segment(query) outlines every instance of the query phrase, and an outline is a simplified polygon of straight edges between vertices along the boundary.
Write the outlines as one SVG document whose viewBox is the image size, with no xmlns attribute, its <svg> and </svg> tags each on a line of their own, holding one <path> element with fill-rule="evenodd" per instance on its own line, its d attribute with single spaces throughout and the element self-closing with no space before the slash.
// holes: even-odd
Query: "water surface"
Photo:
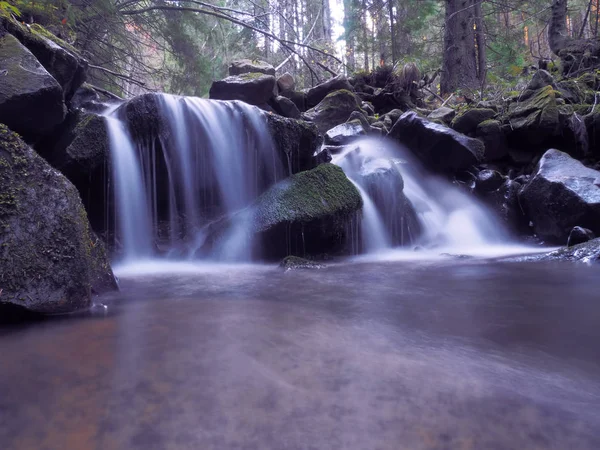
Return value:
<svg viewBox="0 0 600 450">
<path fill-rule="evenodd" d="M 600 449 L 600 268 L 574 264 L 518 263 L 467 260 L 350 262 L 315 271 L 283 273 L 268 266 L 178 266 L 169 271 L 141 266 L 120 270 L 122 292 L 98 299 L 107 306 L 95 308 L 93 314 L 0 328 L 0 449 L 570 449 Z"/>
</svg>

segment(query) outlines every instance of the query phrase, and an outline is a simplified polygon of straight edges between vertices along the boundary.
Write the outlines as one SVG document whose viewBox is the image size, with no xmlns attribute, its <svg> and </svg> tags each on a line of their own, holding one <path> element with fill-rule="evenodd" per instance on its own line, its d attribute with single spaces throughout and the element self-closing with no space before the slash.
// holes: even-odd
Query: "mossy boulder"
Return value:
<svg viewBox="0 0 600 450">
<path fill-rule="evenodd" d="M 443 106 L 433 111 L 427 116 L 430 120 L 434 121 L 439 120 L 446 124 L 451 124 L 452 120 L 456 115 L 456 111 L 451 108 Z"/>
<path fill-rule="evenodd" d="M 250 73 L 260 73 L 268 75 L 275 76 L 275 68 L 267 62 L 258 60 L 244 59 L 239 59 L 241 60 L 236 60 L 231 63 L 228 70 L 230 76 L 240 75 Z"/>
<path fill-rule="evenodd" d="M 494 110 L 486 108 L 471 108 L 473 109 L 468 109 L 455 117 L 451 124 L 452 128 L 460 133 L 467 134 L 474 132 L 478 125 L 483 122 L 494 117 L 497 114 Z"/>
<path fill-rule="evenodd" d="M 66 112 L 62 89 L 58 82 L 49 74 L 30 51 L 26 48 L 12 35 L 5 33 L 0 38 L 0 69 L 2 73 L 0 77 L 0 122 L 9 126 L 12 130 L 27 136 L 38 136 L 47 133 L 64 120 Z"/>
<path fill-rule="evenodd" d="M 315 155 L 319 150 L 322 143 L 322 139 L 317 128 L 314 124 L 299 120 L 289 118 L 285 118 L 274 114 L 265 114 L 268 129 L 275 145 L 282 156 L 282 160 L 287 161 L 288 173 L 292 174 L 314 168 L 318 164 Z"/>
<path fill-rule="evenodd" d="M 272 75 L 268 75 L 258 72 L 244 73 L 240 75 L 234 75 L 218 81 L 214 81 L 209 92 L 209 98 L 220 100 L 240 100 L 253 105 L 265 105 L 274 95 L 276 84 L 276 78 Z"/>
<path fill-rule="evenodd" d="M 594 89 L 589 87 L 585 82 L 577 79 L 572 80 L 564 80 L 557 83 L 557 89 L 565 101 L 571 104 L 593 104 L 595 95 L 596 93 Z"/>
<path fill-rule="evenodd" d="M 313 108 L 332 92 L 342 90 L 353 91 L 353 88 L 348 79 L 343 75 L 339 75 L 305 91 L 306 99 L 306 108 Z"/>
<path fill-rule="evenodd" d="M 84 58 L 79 55 L 75 48 L 51 33 L 39 24 L 34 24 L 26 26 L 9 17 L 0 17 L 0 23 L 26 47 L 38 60 L 41 64 L 59 83 L 63 90 L 65 100 L 69 101 L 75 92 L 85 81 L 87 77 L 88 63 Z"/>
<path fill-rule="evenodd" d="M 19 138 L 4 125 L 0 126 L 0 315 L 3 305 L 9 304 L 39 313 L 61 313 L 73 311 L 91 306 L 91 294 L 116 289 L 116 283 L 102 243 L 91 231 L 87 216 L 75 187 L 62 175 L 50 166 Z"/>
<path fill-rule="evenodd" d="M 387 136 L 406 146 L 429 168 L 438 172 L 450 173 L 467 169 L 483 160 L 484 154 L 484 145 L 480 140 L 471 138 L 443 125 L 437 124 L 419 116 L 415 112 L 409 111 L 402 115 L 396 122 Z"/>
<path fill-rule="evenodd" d="M 270 100 L 269 104 L 277 114 L 281 115 L 281 116 L 295 119 L 299 119 L 301 116 L 301 112 L 293 101 L 286 97 L 282 96 L 277 96 Z"/>
<path fill-rule="evenodd" d="M 508 151 L 505 134 L 499 121 L 490 119 L 479 123 L 475 131 L 475 136 L 483 142 L 485 146 L 485 150 L 484 157 L 485 161 L 495 161 L 503 158 L 508 155 Z"/>
<path fill-rule="evenodd" d="M 345 89 L 341 89 L 333 92 L 329 94 L 317 105 L 307 111 L 304 115 L 306 119 L 315 123 L 322 134 L 334 127 L 347 121 L 352 112 L 357 111 L 362 111 L 360 106 L 361 102 L 359 98 L 352 92 Z"/>
</svg>

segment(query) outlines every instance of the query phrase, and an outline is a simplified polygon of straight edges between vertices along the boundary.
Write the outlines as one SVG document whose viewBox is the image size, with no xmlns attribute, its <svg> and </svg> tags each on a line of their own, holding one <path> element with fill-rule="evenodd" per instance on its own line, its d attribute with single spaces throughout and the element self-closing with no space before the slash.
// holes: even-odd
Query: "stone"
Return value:
<svg viewBox="0 0 600 450">
<path fill-rule="evenodd" d="M 245 74 L 230 76 L 220 81 L 214 81 L 209 92 L 209 98 L 221 100 L 240 100 L 250 104 L 257 105 L 266 104 L 273 97 L 273 93 L 276 86 L 276 81 L 274 76 L 260 73 L 243 73 Z"/>
<path fill-rule="evenodd" d="M 587 167 L 567 154 L 551 148 L 544 154 L 538 164 L 529 182 L 519 194 L 519 198 L 526 214 L 531 222 L 537 235 L 548 242 L 562 244 L 566 242 L 573 227 L 578 226 L 589 229 L 596 235 L 600 234 L 600 172 Z"/>
<path fill-rule="evenodd" d="M 508 154 L 508 149 L 506 141 L 506 137 L 498 120 L 486 120 L 477 125 L 475 132 L 475 137 L 479 139 L 484 143 L 485 147 L 484 160 L 490 162 L 499 160 L 506 157 Z"/>
<path fill-rule="evenodd" d="M 281 92 L 287 92 L 294 91 L 295 89 L 295 80 L 293 76 L 293 75 L 288 72 L 286 72 L 277 79 L 277 83 L 278 87 Z"/>
<path fill-rule="evenodd" d="M 409 111 L 402 115 L 394 125 L 388 134 L 388 136 L 409 148 L 426 166 L 435 171 L 449 173 L 467 169 L 483 160 L 484 152 L 484 144 L 480 141 L 461 134 L 445 126 L 434 123 L 418 116 L 415 112 Z"/>
<path fill-rule="evenodd" d="M 571 230 L 568 238 L 567 245 L 569 247 L 587 242 L 595 238 L 595 234 L 591 230 L 577 226 Z"/>
<path fill-rule="evenodd" d="M 14 131 L 26 136 L 38 136 L 48 133 L 65 119 L 66 109 L 63 99 L 63 91 L 59 83 L 51 76 L 30 51 L 21 44 L 16 38 L 9 34 L 4 34 L 0 39 L 0 86 L 0 122 L 5 124 Z"/>
<path fill-rule="evenodd" d="M 4 125 L 0 125 L 0 281 L 2 291 L 0 298 L 0 316 L 4 305 L 8 304 L 34 312 L 51 314 L 71 312 L 91 306 L 91 294 L 118 289 L 102 242 L 92 233 L 86 214 L 76 189 L 66 178 L 49 165 Z"/>
<path fill-rule="evenodd" d="M 353 91 L 353 88 L 346 77 L 343 75 L 338 75 L 306 91 L 306 107 L 310 109 L 314 107 L 322 101 L 326 96 L 335 91 L 342 90 Z"/>
<path fill-rule="evenodd" d="M 474 132 L 478 125 L 483 122 L 494 117 L 496 114 L 495 110 L 483 108 L 471 108 L 473 109 L 468 109 L 455 117 L 451 124 L 452 128 L 460 133 L 467 134 Z"/>
<path fill-rule="evenodd" d="M 318 262 L 295 256 L 287 256 L 280 262 L 279 267 L 286 272 L 293 270 L 321 269 L 326 267 L 325 265 Z"/>
<path fill-rule="evenodd" d="M 361 137 L 365 136 L 367 132 L 363 124 L 357 119 L 341 124 L 327 131 L 324 136 L 325 144 L 330 145 L 339 146 L 347 144 Z"/>
<path fill-rule="evenodd" d="M 230 76 L 240 75 L 254 73 L 260 73 L 268 75 L 275 76 L 275 68 L 271 65 L 266 62 L 258 60 L 241 59 L 232 62 L 229 67 L 228 71 Z"/>
<path fill-rule="evenodd" d="M 564 247 L 546 254 L 538 256 L 534 256 L 529 259 L 536 261 L 566 261 L 573 262 L 596 263 L 600 263 L 600 238 L 597 238 L 577 245 Z"/>
<path fill-rule="evenodd" d="M 427 118 L 431 120 L 439 120 L 449 125 L 456 114 L 456 111 L 451 108 L 443 106 L 443 107 L 438 108 L 430 113 Z"/>
<path fill-rule="evenodd" d="M 486 169 L 479 172 L 476 179 L 476 189 L 484 192 L 488 192 L 493 191 L 497 189 L 504 183 L 505 179 L 498 171 Z"/>
<path fill-rule="evenodd" d="M 281 96 L 285 97 L 291 100 L 301 112 L 305 112 L 307 110 L 306 103 L 306 95 L 304 92 L 292 91 L 281 91 Z"/>
<path fill-rule="evenodd" d="M 314 168 L 318 163 L 316 156 L 322 144 L 322 138 L 317 128 L 314 124 L 299 120 L 292 119 L 270 114 L 266 114 L 267 125 L 275 145 L 280 153 L 284 156 L 283 160 L 287 162 L 289 174 L 292 174 Z"/>
<path fill-rule="evenodd" d="M 24 25 L 11 18 L 3 17 L 1 21 L 5 28 L 13 35 L 36 57 L 39 62 L 59 84 L 63 90 L 64 100 L 69 101 L 78 88 L 84 83 L 87 77 L 88 63 L 84 58 L 80 56 L 76 49 L 51 33 L 39 24 Z"/>
<path fill-rule="evenodd" d="M 288 118 L 299 119 L 301 115 L 300 111 L 294 103 L 294 102 L 287 98 L 282 96 L 277 96 L 271 100 L 271 105 L 276 113 Z"/>
<path fill-rule="evenodd" d="M 338 125 L 347 121 L 352 112 L 357 111 L 361 111 L 360 106 L 360 101 L 355 94 L 347 90 L 338 90 L 327 95 L 319 104 L 307 111 L 304 115 L 306 119 L 314 122 L 317 126 L 320 132 L 324 133 L 328 130 Z"/>
</svg>

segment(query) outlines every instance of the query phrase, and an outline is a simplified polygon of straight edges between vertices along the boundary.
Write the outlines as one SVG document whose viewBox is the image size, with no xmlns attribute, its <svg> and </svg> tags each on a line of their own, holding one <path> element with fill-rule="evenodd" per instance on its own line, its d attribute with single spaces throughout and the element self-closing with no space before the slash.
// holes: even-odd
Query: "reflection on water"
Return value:
<svg viewBox="0 0 600 450">
<path fill-rule="evenodd" d="M 89 316 L 50 320 L 27 326 L 0 329 L 2 368 L 0 372 L 0 448 L 5 449 L 463 449 L 600 449 L 600 337 L 599 268 L 581 265 L 517 264 L 454 260 L 450 261 L 376 262 L 333 265 L 323 270 L 282 273 L 268 266 L 180 267 L 162 275 L 150 270 L 120 271 L 122 292 L 100 299 L 108 308 L 95 308 Z"/>
</svg>

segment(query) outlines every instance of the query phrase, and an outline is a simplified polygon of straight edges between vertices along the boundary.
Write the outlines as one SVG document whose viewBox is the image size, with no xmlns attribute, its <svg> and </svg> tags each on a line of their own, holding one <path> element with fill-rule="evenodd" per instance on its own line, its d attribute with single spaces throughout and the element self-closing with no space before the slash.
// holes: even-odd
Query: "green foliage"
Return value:
<svg viewBox="0 0 600 450">
<path fill-rule="evenodd" d="M 18 18 L 21 14 L 18 8 L 6 1 L 0 1 L 0 14 L 15 14 Z"/>
</svg>

